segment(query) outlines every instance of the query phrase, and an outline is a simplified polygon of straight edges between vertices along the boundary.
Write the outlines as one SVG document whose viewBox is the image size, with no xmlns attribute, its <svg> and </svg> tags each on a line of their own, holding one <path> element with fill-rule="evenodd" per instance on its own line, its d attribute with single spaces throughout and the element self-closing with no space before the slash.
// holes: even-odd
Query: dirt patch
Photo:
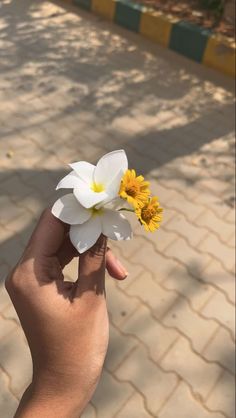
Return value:
<svg viewBox="0 0 236 418">
<path fill-rule="evenodd" d="M 198 25 L 207 29 L 211 29 L 215 33 L 219 33 L 228 37 L 234 38 L 234 3 L 229 0 L 225 2 L 224 11 L 221 15 L 214 10 L 208 10 L 200 6 L 199 0 L 190 0 L 186 1 L 172 0 L 134 0 L 135 3 L 138 3 L 162 12 L 166 14 L 170 14 L 179 18 L 190 22 Z"/>
</svg>

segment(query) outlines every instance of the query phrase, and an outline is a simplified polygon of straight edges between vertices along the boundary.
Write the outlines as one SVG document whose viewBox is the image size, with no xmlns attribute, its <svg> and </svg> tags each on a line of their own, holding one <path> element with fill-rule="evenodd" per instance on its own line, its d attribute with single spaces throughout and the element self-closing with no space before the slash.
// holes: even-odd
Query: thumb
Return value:
<svg viewBox="0 0 236 418">
<path fill-rule="evenodd" d="M 105 273 L 106 261 L 107 239 L 105 236 L 101 234 L 94 246 L 79 257 L 79 277 L 76 283 L 76 287 L 75 296 L 81 296 L 85 291 L 91 291 L 98 295 L 99 294 L 105 294 Z"/>
</svg>

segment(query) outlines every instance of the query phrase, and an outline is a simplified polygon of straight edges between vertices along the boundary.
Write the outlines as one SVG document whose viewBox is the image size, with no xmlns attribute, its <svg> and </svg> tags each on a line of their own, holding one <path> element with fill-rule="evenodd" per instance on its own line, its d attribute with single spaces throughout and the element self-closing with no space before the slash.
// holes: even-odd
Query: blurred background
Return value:
<svg viewBox="0 0 236 418">
<path fill-rule="evenodd" d="M 125 149 L 131 166 L 148 178 L 164 209 L 164 219 L 161 228 L 154 234 L 146 234 L 138 224 L 134 224 L 135 236 L 131 242 L 111 243 L 113 250 L 127 268 L 129 275 L 125 281 L 119 283 L 108 277 L 106 281 L 110 323 L 110 344 L 101 381 L 82 418 L 144 418 L 148 417 L 171 418 L 234 418 L 234 308 L 235 304 L 234 267 L 234 87 L 232 79 L 153 43 L 140 36 L 66 2 L 2 0 L 0 4 L 0 417 L 12 418 L 24 390 L 31 378 L 31 364 L 29 352 L 15 312 L 4 288 L 4 279 L 21 254 L 42 210 L 57 199 L 56 184 L 68 171 L 68 163 L 84 159 L 94 164 L 104 153 L 121 148 Z M 214 7 L 203 8 L 191 1 L 191 6 L 185 7 L 170 0 L 142 2 L 232 37 L 232 2 L 227 2 L 227 11 L 217 0 Z M 76 278 L 77 265 L 73 262 L 65 271 L 65 277 Z"/>
</svg>

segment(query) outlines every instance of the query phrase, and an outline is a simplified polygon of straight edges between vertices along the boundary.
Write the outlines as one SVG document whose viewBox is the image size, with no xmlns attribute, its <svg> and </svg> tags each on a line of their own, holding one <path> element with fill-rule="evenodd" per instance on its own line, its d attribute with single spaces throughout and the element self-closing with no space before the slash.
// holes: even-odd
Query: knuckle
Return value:
<svg viewBox="0 0 236 418">
<path fill-rule="evenodd" d="M 24 286 L 26 275 L 22 270 L 22 269 L 21 265 L 17 265 L 9 274 L 5 282 L 5 287 L 9 295 L 13 295 L 13 294 L 21 292 L 24 287 Z"/>
</svg>

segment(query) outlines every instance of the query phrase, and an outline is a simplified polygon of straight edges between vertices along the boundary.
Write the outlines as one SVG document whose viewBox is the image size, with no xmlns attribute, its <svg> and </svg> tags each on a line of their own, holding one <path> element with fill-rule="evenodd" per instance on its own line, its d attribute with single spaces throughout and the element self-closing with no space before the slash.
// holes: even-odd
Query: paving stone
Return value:
<svg viewBox="0 0 236 418">
<path fill-rule="evenodd" d="M 20 322 L 18 316 L 12 303 L 9 304 L 2 312 L 2 316 L 7 320 L 11 320 L 8 322 L 12 322 L 13 324 L 17 324 L 17 322 L 20 326 Z"/>
<path fill-rule="evenodd" d="M 107 151 L 124 148 L 129 158 L 129 165 L 150 180 L 153 194 L 157 195 L 164 210 L 162 227 L 154 234 L 147 234 L 133 217 L 131 221 L 135 237 L 131 242 L 114 243 L 114 250 L 130 273 L 125 281 L 117 282 L 107 276 L 106 281 L 111 328 L 111 339 L 106 364 L 105 378 L 98 387 L 95 397 L 95 407 L 91 402 L 83 416 L 96 418 L 162 416 L 166 417 L 180 414 L 181 418 L 206 418 L 211 415 L 218 418 L 218 412 L 210 412 L 198 400 L 211 390 L 209 408 L 222 410 L 221 417 L 231 418 L 227 385 L 221 384 L 215 395 L 213 388 L 220 369 L 216 361 L 229 370 L 233 365 L 232 354 L 233 344 L 229 333 L 215 321 L 205 319 L 195 312 L 206 309 L 204 316 L 212 315 L 226 326 L 235 301 L 234 275 L 228 271 L 234 244 L 233 233 L 228 235 L 235 221 L 233 202 L 233 163 L 234 131 L 233 81 L 218 74 L 209 76 L 209 70 L 192 62 L 187 65 L 181 56 L 173 58 L 170 51 L 159 48 L 136 34 L 125 31 L 92 15 L 80 16 L 68 2 L 66 7 L 48 2 L 38 2 L 32 13 L 27 15 L 28 37 L 17 36 L 21 27 L 25 24 L 25 10 L 29 9 L 29 0 L 20 3 L 12 2 L 1 7 L 2 20 L 15 22 L 15 36 L 3 26 L 2 45 L 8 53 L 1 62 L 0 93 L 0 158 L 1 162 L 0 177 L 0 309 L 5 315 L 0 357 L 13 385 L 11 389 L 19 399 L 31 369 L 29 353 L 19 329 L 11 330 L 12 320 L 17 318 L 3 285 L 4 277 L 26 244 L 37 219 L 44 208 L 53 203 L 60 194 L 54 190 L 57 183 L 69 170 L 67 163 L 84 159 L 94 164 Z M 183 382 L 175 392 L 177 382 L 176 375 L 163 373 L 158 366 L 164 355 L 173 369 L 196 389 L 196 401 Z M 0 414 L 7 418 L 13 415 L 12 401 L 7 396 Z M 77 259 L 65 269 L 65 278 L 75 279 L 77 275 Z M 171 355 L 176 343 L 175 336 L 181 340 L 178 354 Z M 220 308 L 216 313 L 213 295 L 222 294 L 218 301 Z M 118 382 L 115 369 L 122 372 L 123 379 L 131 383 Z M 210 241 L 203 245 L 203 230 L 210 234 Z M 43 31 L 49 35 L 46 43 L 39 42 Z M 192 342 L 192 349 L 185 337 L 178 337 L 184 332 Z M 181 295 L 172 307 L 172 298 L 177 293 Z M 57 62 L 49 59 L 56 50 Z M 5 394 L 8 389 L 4 382 L 1 393 Z M 201 356 L 196 356 L 195 349 L 201 351 Z M 168 323 L 162 322 L 162 314 Z"/>
<path fill-rule="evenodd" d="M 133 298 L 132 299 L 126 295 L 120 290 L 115 287 L 115 283 L 111 280 L 107 280 L 107 286 L 106 284 L 107 294 L 107 300 L 108 310 L 110 317 L 112 321 L 115 325 L 119 326 L 126 321 L 129 316 L 140 306 L 140 302 L 137 299 Z"/>
<path fill-rule="evenodd" d="M 228 271 L 234 271 L 235 263 L 235 254 L 234 249 L 223 244 L 217 237 L 212 234 L 208 234 L 208 235 L 200 245 L 199 243 L 199 249 L 203 252 L 210 253 L 213 257 L 218 259 Z"/>
<path fill-rule="evenodd" d="M 208 231 L 202 228 L 196 226 L 192 224 L 188 221 L 186 219 L 182 214 L 177 214 L 168 224 L 166 227 L 166 230 L 171 231 L 173 231 L 179 235 L 185 237 L 192 247 L 194 247 L 198 245 L 204 238 L 208 233 Z"/>
<path fill-rule="evenodd" d="M 16 323 L 13 322 L 6 319 L 3 318 L 5 317 L 0 316 L 0 339 L 6 336 L 12 331 L 16 328 Z"/>
<path fill-rule="evenodd" d="M 190 347 L 189 343 L 182 337 L 180 337 L 175 344 L 161 361 L 161 365 L 165 370 L 170 371 L 174 371 L 180 375 L 190 386 L 195 393 L 199 395 L 202 400 L 206 399 L 208 395 L 213 388 L 222 372 L 223 369 L 216 364 L 212 363 L 208 363 L 202 359 L 199 355 L 195 354 Z"/>
<path fill-rule="evenodd" d="M 6 240 L 1 244 L 0 253 L 0 263 L 6 264 L 10 266 L 11 266 L 12 269 L 21 256 L 24 248 L 19 236 L 16 234 Z"/>
<path fill-rule="evenodd" d="M 121 364 L 123 360 L 128 354 L 132 349 L 138 345 L 138 341 L 131 337 L 124 335 L 117 331 L 115 327 L 110 324 L 110 331 L 108 351 L 106 357 L 105 362 L 105 366 L 111 373 Z"/>
<path fill-rule="evenodd" d="M 24 197 L 32 193 L 32 189 L 22 182 L 21 178 L 17 175 L 13 175 L 5 180 L 5 181 L 1 182 L 0 189 L 0 193 L 3 194 L 7 194 L 7 195 L 13 202 L 17 202 L 24 199 Z"/>
<path fill-rule="evenodd" d="M 10 334 L 1 341 L 0 350 L 0 365 L 6 372 L 11 378 L 10 388 L 12 392 L 16 395 L 22 395 L 24 390 L 31 381 L 32 371 L 31 359 L 29 349 L 26 343 L 23 338 L 23 332 L 17 329 Z"/>
<path fill-rule="evenodd" d="M 152 317 L 149 309 L 144 306 L 140 306 L 126 321 L 122 328 L 123 332 L 129 335 L 133 335 L 137 339 L 144 343 L 146 347 L 149 351 L 150 355 L 154 361 L 158 362 L 161 357 L 167 352 L 169 348 L 180 335 L 175 330 L 166 328 Z"/>
<path fill-rule="evenodd" d="M 141 418 L 147 418 L 152 416 L 147 412 L 145 408 L 143 399 L 140 394 L 136 393 L 127 401 L 127 402 L 123 408 L 114 416 L 117 418 L 129 418 L 133 416 Z"/>
<path fill-rule="evenodd" d="M 192 343 L 195 350 L 200 352 L 206 344 L 209 339 L 214 333 L 218 326 L 216 322 L 212 320 L 206 320 L 198 315 L 197 313 L 192 310 L 186 300 L 180 296 L 176 299 L 175 303 L 162 320 L 163 324 L 170 327 L 173 327 L 183 333 L 186 337 L 190 339 Z"/>
<path fill-rule="evenodd" d="M 156 365 L 149 360 L 146 353 L 143 348 L 140 347 L 131 353 L 131 355 L 127 358 L 116 372 L 117 377 L 122 380 L 131 382 L 137 389 L 143 393 L 146 399 L 146 403 L 147 409 L 151 411 L 154 416 L 158 412 L 162 405 L 167 399 L 177 384 L 177 379 L 174 374 L 169 373 L 165 373 Z"/>
<path fill-rule="evenodd" d="M 12 418 L 16 410 L 18 405 L 18 401 L 17 400 L 12 394 L 9 390 L 8 385 L 8 379 L 0 369 L 0 409 L 2 417 L 7 418 Z"/>
<path fill-rule="evenodd" d="M 210 409 L 214 410 L 223 411 L 230 418 L 235 416 L 235 378 L 226 371 L 225 371 L 217 383 L 207 400 L 206 404 Z"/>
<path fill-rule="evenodd" d="M 148 304 L 151 308 L 154 315 L 159 319 L 163 317 L 175 303 L 178 296 L 175 292 L 169 291 L 164 289 L 156 282 L 154 280 L 151 274 L 146 272 L 140 276 L 126 289 L 126 293 L 129 295 L 138 297 L 144 302 Z"/>
<path fill-rule="evenodd" d="M 81 416 L 81 418 L 96 418 L 96 412 L 93 406 L 89 403 L 86 407 L 84 411 Z"/>
<path fill-rule="evenodd" d="M 219 327 L 218 331 L 214 337 L 207 345 L 204 349 L 202 353 L 209 361 L 217 361 L 225 367 L 230 372 L 235 374 L 235 345 L 226 329 Z"/>
<path fill-rule="evenodd" d="M 204 253 L 201 253 L 190 247 L 187 243 L 183 238 L 178 238 L 178 240 L 173 243 L 166 249 L 165 253 L 168 257 L 172 257 L 174 258 L 186 266 L 190 273 L 197 277 L 201 278 L 201 272 L 212 260 L 210 256 Z"/>
<path fill-rule="evenodd" d="M 212 413 L 205 409 L 203 405 L 195 400 L 188 387 L 184 382 L 181 382 L 161 411 L 158 416 L 160 418 L 173 418 L 173 410 L 176 418 L 190 418 L 188 417 L 195 418 L 212 418 Z M 214 418 L 222 418 L 221 413 L 214 413 Z"/>
<path fill-rule="evenodd" d="M 236 209 L 232 208 L 230 209 L 229 209 L 225 218 L 226 220 L 232 224 L 236 223 L 235 222 L 235 210 Z"/>
<path fill-rule="evenodd" d="M 210 298 L 216 291 L 215 288 L 200 281 L 195 278 L 188 273 L 187 269 L 179 265 L 177 269 L 173 270 L 164 280 L 162 283 L 163 287 L 174 290 L 187 298 L 187 299 L 191 304 L 195 310 L 200 310 L 201 308 Z"/>
<path fill-rule="evenodd" d="M 234 306 L 226 301 L 225 300 L 225 296 L 220 293 L 221 292 L 216 292 L 204 307 L 201 311 L 205 316 L 211 318 L 215 318 L 221 323 L 227 327 L 231 332 L 233 335 L 235 332 L 235 311 Z"/>
<path fill-rule="evenodd" d="M 104 370 L 101 379 L 93 397 L 92 402 L 98 412 L 97 415 L 98 418 L 111 418 L 127 401 L 134 392 L 134 390 L 130 384 L 125 382 L 119 382 L 109 373 Z"/>
<path fill-rule="evenodd" d="M 227 296 L 232 303 L 235 303 L 235 279 L 234 275 L 228 272 L 223 268 L 221 263 L 219 261 L 213 260 L 212 261 L 202 272 L 201 275 L 201 279 L 207 283 L 211 283 L 216 286 L 224 292 L 225 292 Z"/>
<path fill-rule="evenodd" d="M 155 234 L 149 234 L 147 238 L 147 233 L 145 229 L 141 229 L 136 233 L 136 237 L 144 237 L 144 241 L 143 244 L 145 247 L 145 243 L 146 239 L 154 244 L 158 252 L 163 253 L 170 245 L 178 240 L 178 235 L 175 233 L 169 232 L 161 228 L 156 232 L 156 236 Z M 143 238 L 140 238 L 140 242 L 141 240 Z"/>
<path fill-rule="evenodd" d="M 227 222 L 225 222 L 223 217 L 220 218 L 214 214 L 211 210 L 207 210 L 193 222 L 201 227 L 203 227 L 209 229 L 215 233 L 221 241 L 228 245 L 229 244 L 229 240 L 232 235 L 234 231 L 233 225 L 232 225 Z"/>
<path fill-rule="evenodd" d="M 163 255 L 156 252 L 152 245 L 147 242 L 145 242 L 143 246 L 140 245 L 139 251 L 131 257 L 130 261 L 135 264 L 143 264 L 146 268 L 154 273 L 155 280 L 158 282 L 162 282 L 166 276 L 168 276 L 173 270 L 179 266 L 179 263 L 174 260 L 164 257 Z"/>
<path fill-rule="evenodd" d="M 169 204 L 166 206 L 174 209 L 178 212 L 178 210 L 181 214 L 186 215 L 186 216 L 189 221 L 192 221 L 198 217 L 203 213 L 205 208 L 202 206 L 194 203 L 186 199 L 182 194 L 176 192 L 175 191 L 171 197 L 171 202 L 167 203 Z"/>
<path fill-rule="evenodd" d="M 0 195 L 0 205 L 1 209 L 0 220 L 0 224 L 5 225 L 11 220 L 18 217 L 18 216 L 23 214 L 24 213 L 24 209 L 21 207 L 14 205 L 13 204 L 13 203 L 8 196 Z"/>
</svg>

